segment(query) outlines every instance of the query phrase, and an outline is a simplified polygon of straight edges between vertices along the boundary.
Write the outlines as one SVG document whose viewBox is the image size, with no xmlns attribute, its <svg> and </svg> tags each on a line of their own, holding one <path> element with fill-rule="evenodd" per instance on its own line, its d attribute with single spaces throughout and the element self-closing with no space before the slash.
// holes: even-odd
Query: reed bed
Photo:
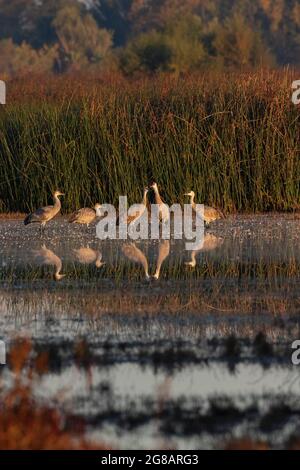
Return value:
<svg viewBox="0 0 300 470">
<path fill-rule="evenodd" d="M 270 315 L 275 318 L 296 319 L 295 328 L 299 328 L 298 321 L 300 311 L 299 288 L 293 284 L 286 286 L 270 284 L 262 285 L 245 284 L 237 287 L 223 283 L 216 283 L 182 286 L 172 289 L 161 289 L 157 286 L 150 286 L 142 290 L 128 285 L 123 285 L 119 291 L 109 291 L 104 285 L 92 286 L 85 288 L 67 289 L 65 285 L 29 282 L 18 289 L 18 294 L 13 293 L 14 287 L 3 290 L 3 296 L 2 306 L 8 316 L 16 314 L 16 322 L 23 326 L 31 322 L 33 317 L 41 320 L 41 316 L 54 314 L 62 319 L 69 318 L 74 328 L 74 334 L 78 335 L 76 319 L 87 319 L 91 322 L 95 320 L 95 324 L 87 323 L 87 328 L 89 332 L 101 330 L 97 321 L 101 319 L 109 318 L 113 321 L 119 319 L 125 325 L 134 318 L 143 322 L 145 317 L 161 319 L 165 315 L 166 328 L 171 328 L 168 322 L 172 316 L 178 319 L 178 332 L 183 328 L 181 320 L 183 315 L 188 324 L 194 318 L 203 318 L 207 315 L 220 314 L 227 319 L 232 315 L 238 315 L 231 326 L 238 326 L 241 318 L 253 315 L 258 315 L 257 322 L 252 319 L 255 328 L 261 328 L 262 315 Z M 106 328 L 109 334 L 116 331 L 110 323 Z M 213 331 L 217 331 L 217 327 L 212 319 L 209 323 Z M 293 333 L 297 337 L 299 330 Z"/>
<path fill-rule="evenodd" d="M 50 201 L 52 191 L 58 188 L 66 193 L 63 203 L 63 211 L 68 212 L 83 205 L 91 205 L 97 201 L 117 204 L 119 195 L 127 195 L 130 203 L 140 201 L 143 187 L 151 179 L 157 180 L 167 203 L 183 202 L 183 192 L 194 188 L 198 201 L 217 205 L 227 212 L 248 211 L 292 210 L 300 207 L 300 157 L 299 108 L 291 103 L 291 82 L 298 76 L 292 71 L 263 71 L 222 75 L 205 74 L 179 78 L 163 76 L 129 82 L 119 77 L 102 78 L 84 77 L 34 78 L 8 83 L 7 105 L 0 107 L 0 212 L 27 212 Z"/>
</svg>

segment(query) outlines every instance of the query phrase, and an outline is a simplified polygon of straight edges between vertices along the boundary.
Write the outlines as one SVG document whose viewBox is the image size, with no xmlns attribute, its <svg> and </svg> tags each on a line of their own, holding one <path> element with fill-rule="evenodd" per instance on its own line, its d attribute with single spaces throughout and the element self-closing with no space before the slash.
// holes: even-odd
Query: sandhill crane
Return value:
<svg viewBox="0 0 300 470">
<path fill-rule="evenodd" d="M 76 223 L 86 225 L 87 229 L 88 228 L 90 223 L 94 221 L 96 217 L 101 217 L 102 215 L 101 209 L 101 205 L 97 203 L 94 207 L 95 208 L 87 208 L 87 207 L 76 210 L 75 212 L 70 215 L 68 222 L 71 223 Z"/>
<path fill-rule="evenodd" d="M 218 209 L 205 205 L 204 206 L 203 213 L 200 211 L 196 209 L 196 205 L 194 201 L 195 197 L 195 194 L 193 190 L 189 192 L 184 195 L 190 197 L 190 203 L 192 207 L 196 214 L 197 215 L 201 217 L 204 221 L 206 226 L 207 226 L 213 221 L 223 218 L 225 218 L 224 214 Z"/>
<path fill-rule="evenodd" d="M 133 243 L 127 243 L 123 245 L 122 250 L 123 254 L 129 259 L 133 261 L 142 265 L 143 267 L 146 279 L 148 280 L 150 279 L 149 272 L 148 261 L 144 253 Z"/>
<path fill-rule="evenodd" d="M 153 182 L 150 186 L 151 189 L 153 189 L 155 196 L 155 202 L 158 206 L 159 216 L 160 220 L 164 223 L 168 222 L 170 217 L 169 208 L 163 201 L 160 195 L 158 188 L 157 183 Z"/>
<path fill-rule="evenodd" d="M 56 270 L 55 271 L 54 276 L 57 281 L 62 279 L 66 275 L 60 273 L 62 268 L 62 263 L 61 258 L 60 258 L 51 250 L 47 248 L 44 243 L 44 245 L 38 250 L 33 250 L 33 253 L 38 263 L 42 264 L 43 265 L 51 265 L 55 266 Z"/>
<path fill-rule="evenodd" d="M 39 223 L 41 227 L 41 231 L 43 230 L 47 222 L 54 218 L 60 211 L 61 207 L 61 203 L 58 197 L 65 195 L 59 191 L 55 191 L 53 195 L 54 205 L 46 206 L 38 209 L 34 212 L 26 216 L 24 223 L 26 225 L 33 223 Z"/>
<path fill-rule="evenodd" d="M 99 250 L 95 250 L 87 246 L 88 247 L 82 247 L 78 249 L 74 249 L 73 252 L 77 261 L 82 264 L 90 264 L 95 263 L 95 267 L 99 268 L 106 264 L 102 260 L 102 254 Z"/>
<path fill-rule="evenodd" d="M 159 246 L 158 257 L 156 266 L 156 270 L 154 275 L 154 279 L 158 280 L 160 276 L 160 272 L 162 264 L 167 257 L 169 256 L 170 250 L 170 241 L 168 240 L 164 240 L 160 242 Z"/>
<path fill-rule="evenodd" d="M 147 208 L 147 193 L 149 192 L 149 188 L 145 187 L 144 189 L 142 202 L 141 203 L 136 206 L 138 206 L 137 210 L 129 215 L 126 214 L 123 219 L 120 218 L 120 215 L 118 215 L 117 220 L 117 225 L 121 224 L 120 223 L 120 220 L 122 220 L 126 221 L 127 225 L 131 223 L 136 223 L 141 217 L 144 213 Z"/>
<path fill-rule="evenodd" d="M 141 202 L 139 210 L 138 210 L 134 213 L 132 215 L 128 215 L 127 220 L 127 224 L 131 223 L 132 222 L 137 222 L 137 221 L 144 213 L 147 208 L 147 194 L 149 191 L 148 187 L 145 187 L 144 189 L 143 198 L 142 202 Z"/>
<path fill-rule="evenodd" d="M 191 261 L 184 263 L 188 266 L 192 268 L 195 268 L 196 264 L 196 255 L 201 252 L 207 252 L 215 250 L 217 248 L 223 244 L 224 240 L 222 237 L 217 237 L 210 233 L 204 234 L 204 238 L 199 245 L 195 250 L 191 251 Z"/>
</svg>

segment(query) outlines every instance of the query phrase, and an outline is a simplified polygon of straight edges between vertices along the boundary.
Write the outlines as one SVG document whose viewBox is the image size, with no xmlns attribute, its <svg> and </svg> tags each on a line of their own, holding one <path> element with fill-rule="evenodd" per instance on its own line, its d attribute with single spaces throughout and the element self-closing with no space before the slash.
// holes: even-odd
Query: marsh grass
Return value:
<svg viewBox="0 0 300 470">
<path fill-rule="evenodd" d="M 9 84 L 8 104 L 0 109 L 0 212 L 20 211 L 25 212 L 50 201 L 50 194 L 55 187 L 64 190 L 63 211 L 68 212 L 83 205 L 91 205 L 97 201 L 117 203 L 119 195 L 128 195 L 130 203 L 140 201 L 143 186 L 152 178 L 158 181 L 166 202 L 183 202 L 183 192 L 192 188 L 197 192 L 197 200 L 222 207 L 226 212 L 243 211 L 290 210 L 300 207 L 300 157 L 299 110 L 291 101 L 291 85 L 294 75 L 289 71 L 262 71 L 244 74 L 218 75 L 207 74 L 182 78 L 160 77 L 130 82 L 123 80 L 102 80 L 74 77 L 34 79 L 23 82 L 19 80 Z"/>
<path fill-rule="evenodd" d="M 188 282 L 193 283 L 199 281 L 217 281 L 227 283 L 233 283 L 247 286 L 251 284 L 276 286 L 285 285 L 287 281 L 298 283 L 300 278 L 300 266 L 293 261 L 281 262 L 283 261 L 273 262 L 259 261 L 247 263 L 227 260 L 217 261 L 206 258 L 201 261 L 193 270 L 177 260 L 173 263 L 167 263 L 162 266 L 160 279 L 165 281 Z M 93 265 L 84 265 L 72 262 L 64 262 L 62 271 L 66 276 L 59 284 L 71 289 L 80 287 L 80 283 L 86 282 L 98 285 L 102 281 L 106 281 L 114 287 L 129 282 L 133 285 L 139 285 L 142 281 L 146 286 L 159 284 L 159 280 L 150 284 L 145 279 L 143 268 L 136 264 L 125 261 L 119 261 L 117 265 L 107 264 L 98 269 Z M 55 267 L 21 263 L 0 268 L 0 282 L 11 285 L 15 283 L 48 281 L 54 279 Z M 153 274 L 155 269 L 150 269 Z"/>
</svg>

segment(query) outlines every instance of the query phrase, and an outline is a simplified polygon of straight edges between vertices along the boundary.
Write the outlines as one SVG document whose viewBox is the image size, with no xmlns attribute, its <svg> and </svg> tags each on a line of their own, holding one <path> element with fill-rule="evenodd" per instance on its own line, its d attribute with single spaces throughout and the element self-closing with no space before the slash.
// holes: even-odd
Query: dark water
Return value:
<svg viewBox="0 0 300 470">
<path fill-rule="evenodd" d="M 8 352 L 18 337 L 32 340 L 33 355 L 46 351 L 49 357 L 48 372 L 35 378 L 34 391 L 37 400 L 51 404 L 66 415 L 83 418 L 87 435 L 97 441 L 104 441 L 118 448 L 202 448 L 223 447 L 231 440 L 245 436 L 266 441 L 273 447 L 284 447 L 291 437 L 299 435 L 299 368 L 291 363 L 291 343 L 299 338 L 300 288 L 300 221 L 292 215 L 273 215 L 263 216 L 238 216 L 216 223 L 206 234 L 203 247 L 193 253 L 185 250 L 184 241 L 100 241 L 95 238 L 95 229 L 68 225 L 61 218 L 51 223 L 41 239 L 37 227 L 24 227 L 21 221 L 0 221 L 0 338 L 6 342 Z M 9 362 L 0 368 L 4 388 L 13 383 L 13 373 Z"/>
</svg>

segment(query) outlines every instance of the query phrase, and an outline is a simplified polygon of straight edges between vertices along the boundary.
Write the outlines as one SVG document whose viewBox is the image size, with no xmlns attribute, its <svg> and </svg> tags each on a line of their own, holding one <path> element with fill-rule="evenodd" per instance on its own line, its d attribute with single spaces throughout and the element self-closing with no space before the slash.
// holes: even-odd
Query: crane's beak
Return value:
<svg viewBox="0 0 300 470">
<path fill-rule="evenodd" d="M 186 193 L 183 195 L 187 196 L 191 196 L 191 193 Z"/>
</svg>

